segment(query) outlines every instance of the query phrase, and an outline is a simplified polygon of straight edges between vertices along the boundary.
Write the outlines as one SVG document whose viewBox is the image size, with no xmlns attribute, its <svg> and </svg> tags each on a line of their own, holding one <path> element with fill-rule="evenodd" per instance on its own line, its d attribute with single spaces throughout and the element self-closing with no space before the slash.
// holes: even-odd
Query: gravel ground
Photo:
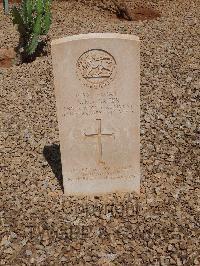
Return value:
<svg viewBox="0 0 200 266">
<path fill-rule="evenodd" d="M 73 34 L 92 32 L 114 32 L 136 34 L 141 38 L 141 156 L 142 180 L 140 198 L 133 194 L 78 199 L 74 197 L 64 197 L 62 190 L 61 170 L 59 152 L 59 140 L 56 115 L 51 56 L 44 56 L 31 63 L 0 70 L 1 106 L 1 228 L 1 265 L 135 265 L 163 265 L 200 265 L 199 254 L 199 214 L 199 180 L 198 165 L 199 159 L 198 135 L 199 107 L 198 96 L 199 52 L 200 33 L 197 26 L 200 9 L 199 0 L 157 0 L 145 4 L 161 12 L 161 17 L 155 20 L 134 22 L 120 21 L 110 13 L 88 5 L 83 5 L 77 1 L 60 2 L 53 5 L 53 22 L 50 32 L 51 39 Z M 1 10 L 0 17 L 0 47 L 4 48 L 18 45 L 18 34 L 14 29 L 9 17 L 5 17 Z M 139 0 L 133 4 L 129 0 L 129 6 L 140 5 Z"/>
</svg>

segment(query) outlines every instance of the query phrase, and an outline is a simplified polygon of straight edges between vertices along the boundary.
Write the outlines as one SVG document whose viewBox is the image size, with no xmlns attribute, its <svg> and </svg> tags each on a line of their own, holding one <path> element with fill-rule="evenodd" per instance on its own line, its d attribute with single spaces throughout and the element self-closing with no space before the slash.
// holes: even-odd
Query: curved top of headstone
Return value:
<svg viewBox="0 0 200 266">
<path fill-rule="evenodd" d="M 61 38 L 53 40 L 52 40 L 51 44 L 53 45 L 60 44 L 60 43 L 73 41 L 87 39 L 99 39 L 104 38 L 110 39 L 114 38 L 115 39 L 119 39 L 132 40 L 139 41 L 139 37 L 135 35 L 128 34 L 112 33 L 90 33 L 86 34 L 83 34 L 68 36 Z"/>
</svg>

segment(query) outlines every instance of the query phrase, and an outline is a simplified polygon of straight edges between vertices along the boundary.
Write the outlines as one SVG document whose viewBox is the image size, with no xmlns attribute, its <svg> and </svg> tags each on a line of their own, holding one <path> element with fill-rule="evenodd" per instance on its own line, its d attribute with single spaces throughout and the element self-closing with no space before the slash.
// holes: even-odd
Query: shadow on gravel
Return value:
<svg viewBox="0 0 200 266">
<path fill-rule="evenodd" d="M 50 166 L 53 172 L 58 180 L 59 183 L 63 192 L 64 192 L 63 181 L 62 171 L 61 156 L 60 149 L 60 145 L 56 144 L 53 144 L 49 146 L 45 146 L 43 150 L 43 154 L 46 160 Z"/>
</svg>

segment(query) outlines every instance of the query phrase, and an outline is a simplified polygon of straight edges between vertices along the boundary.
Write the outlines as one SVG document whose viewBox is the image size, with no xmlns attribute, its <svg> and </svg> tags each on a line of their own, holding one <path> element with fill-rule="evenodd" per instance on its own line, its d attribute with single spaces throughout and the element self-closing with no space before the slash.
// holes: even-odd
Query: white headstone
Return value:
<svg viewBox="0 0 200 266">
<path fill-rule="evenodd" d="M 60 135 L 61 155 L 64 190 L 66 195 L 95 195 L 116 192 L 130 192 L 135 191 L 139 193 L 140 185 L 140 51 L 139 53 L 140 45 L 138 36 L 104 33 L 73 36 L 52 41 L 52 51 L 59 131 Z"/>
</svg>

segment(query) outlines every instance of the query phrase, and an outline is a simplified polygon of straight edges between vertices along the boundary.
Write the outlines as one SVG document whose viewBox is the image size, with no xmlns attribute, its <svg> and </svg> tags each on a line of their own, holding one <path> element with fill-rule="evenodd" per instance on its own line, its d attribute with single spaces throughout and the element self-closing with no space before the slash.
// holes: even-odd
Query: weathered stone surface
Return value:
<svg viewBox="0 0 200 266">
<path fill-rule="evenodd" d="M 139 130 L 140 110 L 139 97 L 140 93 L 139 88 L 139 71 L 140 66 L 139 51 L 139 39 L 135 36 L 131 35 L 107 34 L 91 34 L 74 36 L 52 41 L 52 49 L 56 94 L 61 147 L 62 168 L 65 193 L 68 195 L 74 194 L 80 195 L 99 194 L 113 192 L 122 192 L 135 191 L 139 192 L 140 180 L 140 149 Z"/>
</svg>

